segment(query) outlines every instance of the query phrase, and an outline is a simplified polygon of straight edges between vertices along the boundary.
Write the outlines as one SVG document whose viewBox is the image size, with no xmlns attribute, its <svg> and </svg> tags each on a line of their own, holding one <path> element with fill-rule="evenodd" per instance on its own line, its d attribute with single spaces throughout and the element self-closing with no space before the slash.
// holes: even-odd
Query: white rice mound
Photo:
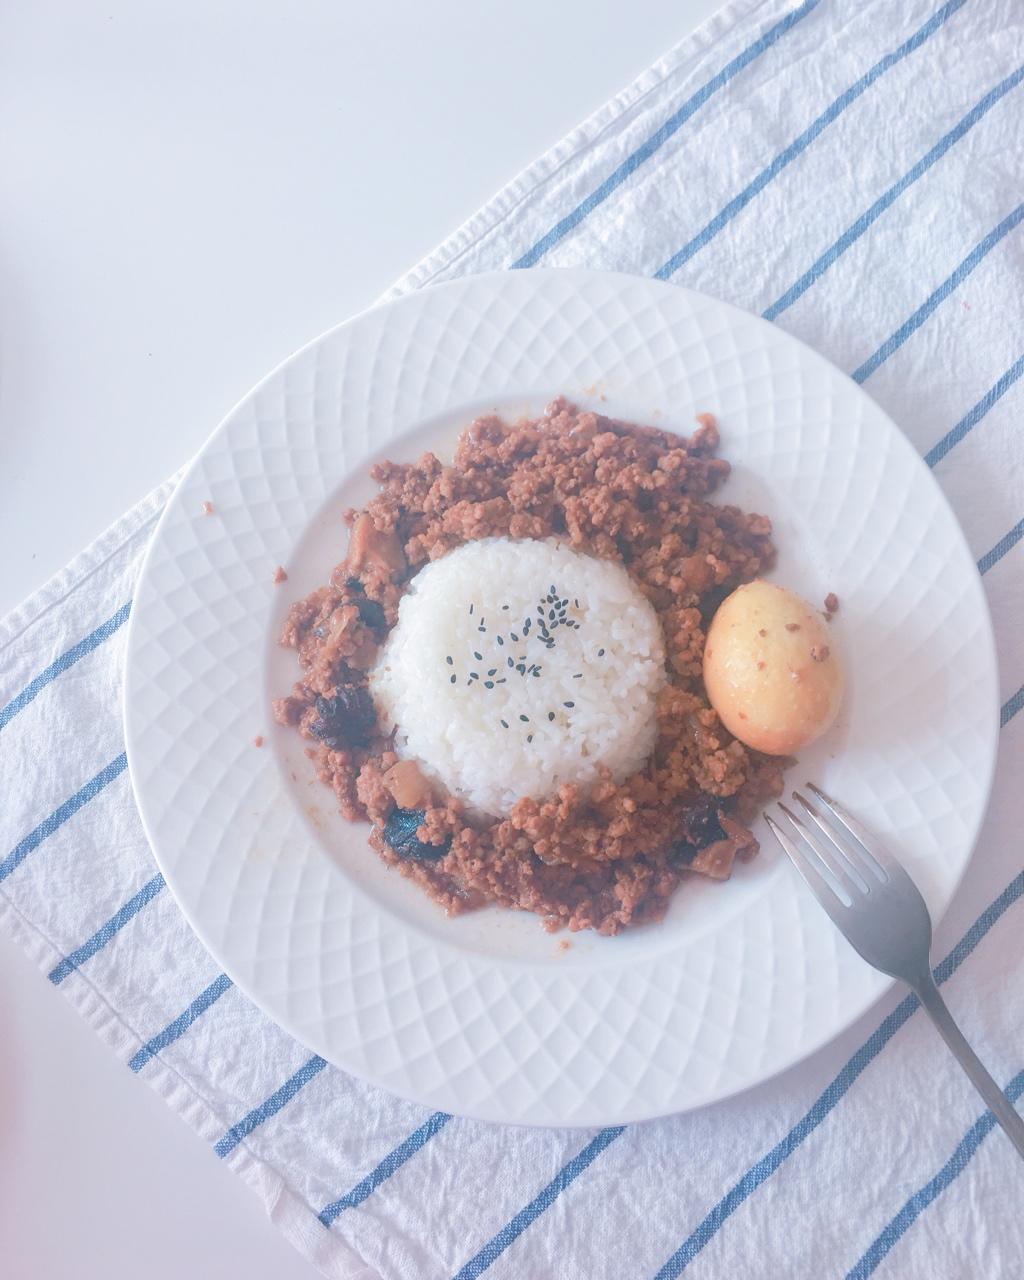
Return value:
<svg viewBox="0 0 1024 1280">
<path fill-rule="evenodd" d="M 400 604 L 398 620 L 380 654 L 369 683 L 383 723 L 397 726 L 395 749 L 472 806 L 492 815 L 507 815 L 520 797 L 543 800 L 565 783 L 591 784 L 604 765 L 618 782 L 642 767 L 656 739 L 655 699 L 665 680 L 663 635 L 655 611 L 621 566 L 585 555 L 560 542 L 487 538 L 466 544 L 421 569 Z M 544 618 L 553 644 L 545 644 L 539 622 Z"/>
</svg>

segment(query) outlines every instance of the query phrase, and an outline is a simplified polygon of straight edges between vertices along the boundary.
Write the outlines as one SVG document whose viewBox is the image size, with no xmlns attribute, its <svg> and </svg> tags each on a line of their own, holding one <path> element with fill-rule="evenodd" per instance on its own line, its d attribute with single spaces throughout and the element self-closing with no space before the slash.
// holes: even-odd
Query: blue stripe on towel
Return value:
<svg viewBox="0 0 1024 1280">
<path fill-rule="evenodd" d="M 126 755 L 122 752 L 79 790 L 76 794 L 62 804 L 21 841 L 0 863 L 0 882 L 7 878 L 24 860 L 35 849 L 125 770 L 127 764 Z"/>
<path fill-rule="evenodd" d="M 389 1153 L 374 1169 L 344 1196 L 327 1205 L 318 1215 L 320 1221 L 328 1228 L 344 1210 L 358 1206 L 365 1200 L 453 1118 L 449 1113 L 435 1112 L 429 1119 Z"/>
<path fill-rule="evenodd" d="M 815 139 L 884 74 L 918 48 L 965 4 L 967 0 L 949 0 L 911 37 L 877 63 L 837 98 L 786 148 L 735 197 L 694 237 L 671 257 L 655 274 L 656 279 L 666 280 L 697 253 L 785 168 L 808 148 Z"/>
<path fill-rule="evenodd" d="M 1009 722 L 1021 709 L 1024 704 L 1024 685 L 1001 707 L 1000 722 L 1000 728 L 1005 727 Z"/>
<path fill-rule="evenodd" d="M 182 1036 L 204 1012 L 208 1010 L 233 985 L 225 974 L 220 974 L 190 1004 L 182 1013 L 160 1032 L 144 1044 L 128 1063 L 129 1069 L 137 1073 L 158 1053 Z"/>
<path fill-rule="evenodd" d="M 821 0 L 806 0 L 803 4 L 767 31 L 698 90 L 643 143 L 635 150 L 589 195 L 512 264 L 512 270 L 531 267 L 602 203 L 688 121 L 702 105 L 731 79 L 775 43 L 819 4 Z"/>
<path fill-rule="evenodd" d="M 909 1198 L 902 1208 L 891 1220 L 847 1275 L 846 1280 L 867 1280 L 892 1248 L 930 1205 L 963 1171 L 996 1123 L 991 1111 L 986 1111 L 970 1128 L 949 1159 L 934 1177 Z M 1011 1102 L 1016 1103 L 1024 1090 L 1024 1071 L 1020 1071 L 1007 1086 L 1005 1092 Z"/>
<path fill-rule="evenodd" d="M 80 966 L 102 948 L 146 905 L 165 887 L 164 878 L 159 873 L 150 880 L 84 943 L 62 960 L 48 975 L 51 982 L 57 986 Z"/>
<path fill-rule="evenodd" d="M 323 1058 L 314 1054 L 284 1084 L 228 1131 L 214 1146 L 215 1153 L 222 1158 L 229 1154 L 257 1128 L 276 1114 L 327 1065 Z"/>
<path fill-rule="evenodd" d="M 625 1126 L 603 1129 L 570 1161 L 566 1164 L 544 1189 L 472 1258 L 461 1268 L 453 1280 L 474 1280 L 495 1261 L 514 1240 L 525 1231 L 592 1162 L 615 1140 L 624 1132 Z"/>
<path fill-rule="evenodd" d="M 929 467 L 933 467 L 947 455 L 977 424 L 1020 378 L 1024 372 L 1024 354 L 1001 376 L 996 383 L 972 408 L 925 456 L 925 461 Z"/>
<path fill-rule="evenodd" d="M 1024 535 L 1024 518 L 987 553 L 978 562 L 979 571 L 983 576 L 1010 551 L 1014 548 Z"/>
<path fill-rule="evenodd" d="M 943 156 L 1011 90 L 1019 85 L 1024 77 L 1024 67 L 1020 67 L 987 94 L 905 174 L 871 205 L 795 283 L 762 313 L 765 318 L 773 321 L 798 300 L 895 201 Z"/>
<path fill-rule="evenodd" d="M 0 730 L 50 683 L 61 674 L 95 649 L 118 630 L 128 618 L 131 605 L 130 600 L 113 615 L 82 640 L 64 653 L 34 678 L 19 694 L 0 710 Z"/>
<path fill-rule="evenodd" d="M 862 383 L 921 327 L 942 302 L 967 278 L 994 247 L 1024 219 L 1024 204 L 1020 204 L 989 233 L 984 238 L 917 310 L 851 375 L 854 381 Z"/>
</svg>

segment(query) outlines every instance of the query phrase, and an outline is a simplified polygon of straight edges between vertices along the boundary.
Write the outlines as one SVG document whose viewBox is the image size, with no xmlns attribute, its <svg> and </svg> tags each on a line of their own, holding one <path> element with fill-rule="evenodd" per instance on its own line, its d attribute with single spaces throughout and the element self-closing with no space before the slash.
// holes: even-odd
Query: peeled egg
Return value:
<svg viewBox="0 0 1024 1280">
<path fill-rule="evenodd" d="M 712 620 L 705 645 L 703 671 L 708 698 L 730 734 L 754 749 L 772 755 L 790 755 L 822 735 L 833 723 L 842 699 L 844 680 L 831 628 L 822 615 L 803 599 L 782 587 L 756 580 L 735 590 L 719 607 Z"/>
</svg>

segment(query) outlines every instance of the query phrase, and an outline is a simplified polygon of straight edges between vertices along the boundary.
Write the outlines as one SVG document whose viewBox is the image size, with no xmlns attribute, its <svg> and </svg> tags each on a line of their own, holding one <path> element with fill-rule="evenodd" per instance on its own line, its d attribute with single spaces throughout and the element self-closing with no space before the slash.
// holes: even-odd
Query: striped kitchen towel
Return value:
<svg viewBox="0 0 1024 1280">
<path fill-rule="evenodd" d="M 169 481 L 0 625 L 0 755 L 5 783 L 0 826 L 0 915 L 135 1075 L 149 1082 L 260 1195 L 280 1228 L 328 1276 L 381 1280 L 724 1276 L 1016 1277 L 1024 1260 L 1023 1168 L 909 997 L 891 996 L 836 1043 L 779 1079 L 704 1111 L 646 1125 L 579 1131 L 502 1129 L 416 1108 L 345 1076 L 289 1038 L 236 991 L 192 935 L 151 860 L 126 778 L 120 707 L 124 628 L 144 546 L 171 488 Z M 389 296 L 479 269 L 582 265 L 630 271 L 692 286 L 774 319 L 849 371 L 906 430 L 953 503 L 977 558 L 996 622 L 1002 678 L 1002 759 L 977 858 L 937 938 L 938 975 L 969 1036 L 1015 1099 L 1024 1087 L 1024 875 L 1019 834 L 1024 823 L 1024 545 L 1024 147 L 1024 5 L 1008 0 L 743 0 L 733 3 L 519 177 L 398 284 Z"/>
</svg>

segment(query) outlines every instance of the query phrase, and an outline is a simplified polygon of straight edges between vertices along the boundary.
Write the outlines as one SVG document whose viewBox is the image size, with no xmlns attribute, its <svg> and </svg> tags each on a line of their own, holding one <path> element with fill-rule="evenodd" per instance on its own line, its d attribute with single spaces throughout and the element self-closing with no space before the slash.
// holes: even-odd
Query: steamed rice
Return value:
<svg viewBox="0 0 1024 1280">
<path fill-rule="evenodd" d="M 665 679 L 663 638 L 657 614 L 620 565 L 578 553 L 561 542 L 486 538 L 462 546 L 420 570 L 401 601 L 398 620 L 381 652 L 369 684 L 383 723 L 396 726 L 395 751 L 417 763 L 450 791 L 483 812 L 505 816 L 521 796 L 541 800 L 568 782 L 588 787 L 604 766 L 618 782 L 642 767 L 656 739 L 655 699 Z"/>
</svg>

